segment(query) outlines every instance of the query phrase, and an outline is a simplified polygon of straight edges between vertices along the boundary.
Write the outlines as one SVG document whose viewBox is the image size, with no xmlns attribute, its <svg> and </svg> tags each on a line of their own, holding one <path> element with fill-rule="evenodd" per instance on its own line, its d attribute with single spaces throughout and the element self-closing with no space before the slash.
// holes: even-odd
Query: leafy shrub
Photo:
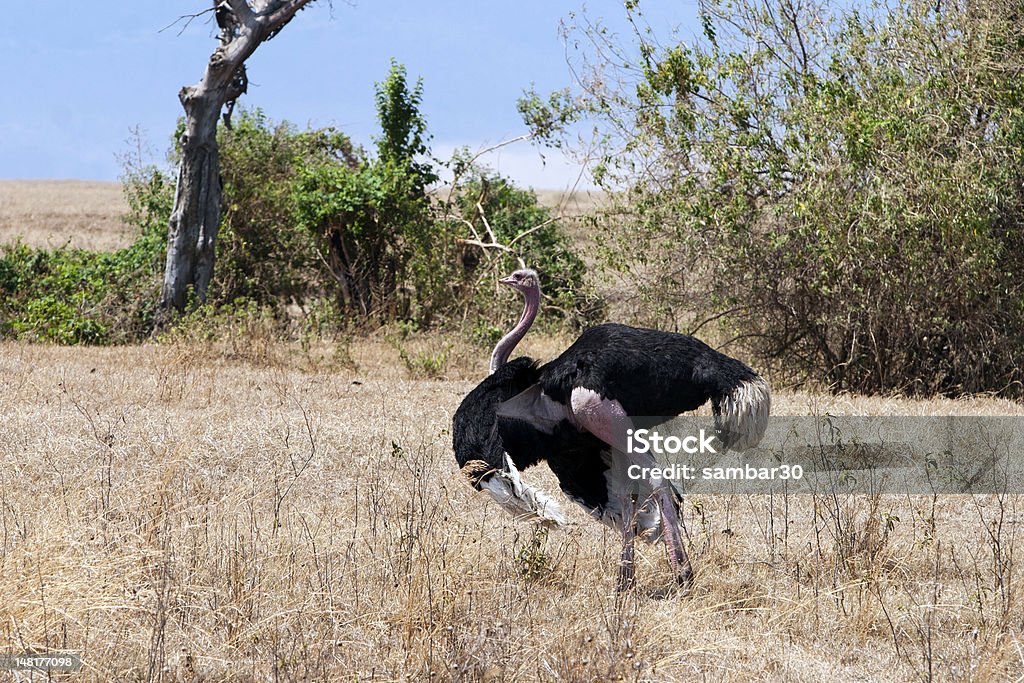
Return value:
<svg viewBox="0 0 1024 683">
<path fill-rule="evenodd" d="M 386 319 L 411 316 L 415 284 L 410 263 L 417 255 L 430 256 L 429 248 L 423 241 L 431 225 L 428 199 L 414 193 L 415 182 L 401 169 L 389 164 L 368 163 L 356 171 L 334 165 L 324 165 L 304 170 L 297 186 L 296 201 L 300 223 L 317 242 L 328 263 L 341 309 L 347 314 L 363 318 Z"/>
<path fill-rule="evenodd" d="M 459 241 L 484 236 L 511 247 L 529 264 L 539 270 L 544 279 L 548 308 L 560 319 L 578 322 L 598 314 L 596 302 L 584 296 L 585 264 L 571 249 L 559 222 L 538 201 L 532 192 L 515 188 L 508 180 L 470 166 L 458 157 L 455 161 L 460 178 L 447 203 L 432 204 L 425 190 L 438 176 L 423 159 L 429 156 L 427 127 L 418 110 L 422 94 L 422 83 L 409 90 L 404 68 L 394 64 L 388 77 L 377 89 L 378 114 L 384 134 L 377 141 L 377 156 L 354 170 L 329 163 L 306 168 L 295 191 L 300 222 L 318 236 L 340 290 L 339 300 L 344 310 L 381 319 L 413 320 L 428 326 L 437 318 L 459 313 L 459 320 L 483 314 L 488 319 L 498 314 L 484 283 L 517 268 L 517 260 L 507 253 L 464 244 Z"/>
<path fill-rule="evenodd" d="M 130 211 L 127 220 L 141 230 L 139 236 L 131 246 L 112 252 L 95 252 L 67 247 L 54 250 L 33 249 L 22 244 L 0 247 L 0 332 L 13 338 L 71 344 L 102 344 L 134 341 L 149 334 L 153 326 L 166 234 L 166 217 L 170 210 L 170 187 L 165 176 L 152 167 L 130 171 L 123 180 Z"/>
<path fill-rule="evenodd" d="M 688 315 L 691 329 L 718 318 L 727 337 L 741 337 L 759 357 L 789 375 L 817 380 L 836 389 L 875 392 L 901 391 L 950 394 L 1019 388 L 1024 332 L 1024 276 L 1019 257 L 1024 241 L 1024 89 L 1017 75 L 1024 66 L 1024 45 L 1019 34 L 1019 9 L 1008 3 L 914 3 L 820 13 L 790 8 L 791 16 L 766 11 L 761 3 L 746 1 L 703 4 L 705 34 L 702 42 L 659 47 L 640 30 L 635 87 L 615 91 L 611 76 L 593 84 L 592 110 L 611 124 L 602 170 L 605 181 L 630 187 L 614 220 L 627 226 L 611 261 L 637 280 L 652 312 L 677 319 Z M 540 109 L 554 105 L 532 97 L 525 104 Z"/>
<path fill-rule="evenodd" d="M 293 193 L 294 182 L 309 168 L 324 165 L 346 172 L 358 166 L 358 157 L 347 136 L 331 128 L 300 131 L 286 122 L 276 124 L 269 121 L 260 109 L 242 111 L 231 128 L 221 127 L 218 134 L 222 169 L 224 205 L 217 249 L 217 262 L 211 289 L 214 301 L 231 302 L 240 299 L 275 305 L 279 309 L 291 302 L 302 302 L 323 294 L 330 288 L 322 265 L 317 257 L 314 236 L 298 224 Z"/>
<path fill-rule="evenodd" d="M 453 211 L 459 218 L 451 226 L 468 240 L 461 254 L 462 277 L 465 281 L 467 302 L 481 310 L 490 311 L 494 306 L 493 290 L 483 285 L 497 277 L 507 275 L 519 267 L 518 257 L 528 266 L 538 271 L 542 281 L 546 310 L 559 320 L 581 324 L 599 316 L 601 312 L 600 302 L 587 296 L 585 283 L 586 267 L 582 260 L 572 249 L 561 223 L 551 210 L 540 205 L 533 191 L 516 188 L 509 180 L 483 170 L 476 170 L 461 181 L 453 194 Z M 480 247 L 481 242 L 485 244 L 497 243 L 511 250 Z M 507 313 L 507 307 L 503 305 L 500 309 Z"/>
<path fill-rule="evenodd" d="M 520 578 L 527 582 L 539 582 L 550 578 L 555 568 L 555 562 L 548 549 L 548 528 L 538 525 L 533 530 L 531 537 L 527 540 L 523 540 L 517 537 L 514 546 L 514 563 Z"/>
<path fill-rule="evenodd" d="M 377 141 L 377 158 L 363 161 L 357 169 L 328 162 L 305 167 L 294 189 L 299 223 L 317 239 L 334 279 L 341 309 L 351 314 L 378 320 L 408 318 L 427 320 L 448 301 L 434 289 L 442 280 L 448 236 L 434 223 L 426 186 L 437 179 L 430 165 L 421 159 L 428 155 L 426 127 L 418 108 L 422 95 L 422 82 L 409 90 L 404 67 L 394 63 L 387 79 L 377 86 L 377 108 L 383 134 Z"/>
<path fill-rule="evenodd" d="M 443 376 L 450 357 L 450 348 L 446 347 L 436 351 L 425 351 L 411 352 L 403 346 L 399 344 L 398 349 L 400 357 L 413 379 L 437 379 Z"/>
</svg>

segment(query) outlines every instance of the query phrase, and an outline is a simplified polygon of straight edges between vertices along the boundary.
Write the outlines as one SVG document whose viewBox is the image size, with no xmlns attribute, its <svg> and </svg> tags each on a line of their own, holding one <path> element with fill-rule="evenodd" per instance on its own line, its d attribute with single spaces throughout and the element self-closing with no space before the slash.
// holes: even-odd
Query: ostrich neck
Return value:
<svg viewBox="0 0 1024 683">
<path fill-rule="evenodd" d="M 525 335 L 532 325 L 539 309 L 540 295 L 539 289 L 535 288 L 524 292 L 525 305 L 522 317 L 515 327 L 498 342 L 493 351 L 490 362 L 490 373 L 493 374 L 499 368 L 506 363 L 510 354 Z"/>
</svg>

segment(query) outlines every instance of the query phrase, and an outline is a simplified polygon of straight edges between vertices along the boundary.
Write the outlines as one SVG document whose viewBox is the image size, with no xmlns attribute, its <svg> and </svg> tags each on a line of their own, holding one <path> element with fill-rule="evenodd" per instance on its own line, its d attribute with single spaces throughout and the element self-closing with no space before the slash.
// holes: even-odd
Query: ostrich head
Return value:
<svg viewBox="0 0 1024 683">
<path fill-rule="evenodd" d="M 536 271 L 532 269 L 525 268 L 515 271 L 510 275 L 499 280 L 502 284 L 509 285 L 523 294 L 524 298 L 528 292 L 535 289 L 539 298 L 540 290 L 539 277 Z"/>
<path fill-rule="evenodd" d="M 525 335 L 531 326 L 539 309 L 541 294 L 539 276 L 535 270 L 523 268 L 498 281 L 514 288 L 523 295 L 525 304 L 522 316 L 517 325 L 497 343 L 493 351 L 490 362 L 490 373 L 492 374 L 506 362 L 512 351 Z"/>
</svg>

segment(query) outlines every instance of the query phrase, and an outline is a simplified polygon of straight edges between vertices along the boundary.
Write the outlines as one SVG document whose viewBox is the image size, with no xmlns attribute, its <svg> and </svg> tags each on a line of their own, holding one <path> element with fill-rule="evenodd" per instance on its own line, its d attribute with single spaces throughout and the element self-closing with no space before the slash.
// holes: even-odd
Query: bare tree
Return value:
<svg viewBox="0 0 1024 683">
<path fill-rule="evenodd" d="M 219 154 L 216 137 L 218 119 L 223 111 L 226 124 L 230 125 L 230 114 L 235 101 L 248 89 L 245 62 L 262 43 L 274 37 L 310 0 L 214 0 L 212 10 L 218 26 L 220 44 L 210 57 L 203 78 L 196 85 L 183 87 L 178 96 L 186 113 L 185 129 L 180 141 L 181 153 L 174 207 L 170 218 L 166 266 L 161 295 L 161 308 L 182 310 L 186 304 L 189 284 L 193 287 L 196 299 L 205 301 L 214 266 L 215 246 L 221 211 L 221 187 L 219 173 Z"/>
</svg>

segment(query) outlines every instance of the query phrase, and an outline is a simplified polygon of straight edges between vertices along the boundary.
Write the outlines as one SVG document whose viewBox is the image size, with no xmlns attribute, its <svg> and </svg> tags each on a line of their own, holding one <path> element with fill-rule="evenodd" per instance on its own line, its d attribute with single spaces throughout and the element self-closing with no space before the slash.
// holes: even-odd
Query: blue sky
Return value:
<svg viewBox="0 0 1024 683">
<path fill-rule="evenodd" d="M 516 98 L 533 83 L 542 93 L 571 83 L 558 22 L 585 9 L 579 0 L 456 1 L 366 0 L 353 3 L 319 0 L 297 16 L 275 39 L 261 46 L 248 63 L 250 87 L 241 104 L 261 107 L 274 120 L 286 119 L 301 126 L 335 125 L 366 146 L 377 130 L 373 105 L 374 82 L 385 78 L 391 57 L 405 64 L 411 77 L 423 76 L 425 92 L 422 109 L 430 129 L 435 156 L 446 158 L 458 145 L 479 149 L 525 132 L 515 108 Z M 0 178 L 65 178 L 115 180 L 121 171 L 117 157 L 128 151 L 131 128 L 138 126 L 157 160 L 162 159 L 181 108 L 176 95 L 181 86 L 198 81 L 216 41 L 206 14 L 179 34 L 182 24 L 160 31 L 182 15 L 207 8 L 207 0 L 140 0 L 83 4 L 80 0 L 35 0 L 6 7 L 4 27 L 0 32 L 0 55 L 8 97 L 0 110 Z M 568 187 L 578 170 L 549 153 L 546 168 L 532 146 L 520 143 L 486 159 L 488 164 L 525 185 L 556 190 Z M 680 27 L 683 36 L 694 34 L 696 0 L 646 2 L 649 14 L 661 17 L 657 28 Z M 621 33 L 628 33 L 622 2 L 588 2 L 585 13 Z"/>
</svg>

